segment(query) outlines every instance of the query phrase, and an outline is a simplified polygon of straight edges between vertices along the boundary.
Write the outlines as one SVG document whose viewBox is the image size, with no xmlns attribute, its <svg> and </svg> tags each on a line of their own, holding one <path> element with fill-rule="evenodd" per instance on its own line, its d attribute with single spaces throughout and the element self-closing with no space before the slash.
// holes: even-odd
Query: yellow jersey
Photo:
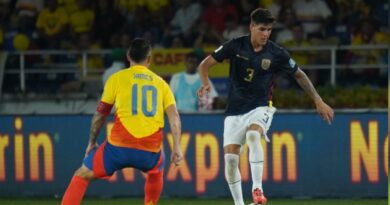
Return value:
<svg viewBox="0 0 390 205">
<path fill-rule="evenodd" d="M 163 138 L 162 130 L 164 126 L 164 112 L 167 107 L 176 103 L 168 84 L 159 76 L 143 66 L 136 65 L 124 70 L 122 70 L 112 75 L 106 82 L 101 100 L 103 103 L 115 106 L 115 121 L 110 136 L 108 136 L 108 142 L 116 146 L 126 147 L 139 149 L 147 151 L 156 152 L 160 151 Z"/>
</svg>

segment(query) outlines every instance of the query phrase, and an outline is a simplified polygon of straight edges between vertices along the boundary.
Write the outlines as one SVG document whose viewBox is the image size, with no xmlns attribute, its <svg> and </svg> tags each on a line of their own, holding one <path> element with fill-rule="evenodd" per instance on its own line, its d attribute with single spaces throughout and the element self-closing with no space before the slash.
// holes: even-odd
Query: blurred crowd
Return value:
<svg viewBox="0 0 390 205">
<path fill-rule="evenodd" d="M 83 45 L 92 48 L 108 48 L 127 47 L 129 41 L 136 37 L 143 37 L 149 39 L 155 47 L 196 47 L 215 46 L 227 40 L 247 33 L 250 12 L 257 7 L 269 8 L 277 19 L 272 39 L 281 44 L 292 46 L 296 45 L 317 44 L 322 41 L 345 45 L 354 44 L 373 44 L 387 41 L 388 13 L 388 3 L 382 0 L 225 0 L 0 0 L 0 47 L 5 50 L 38 49 L 80 49 Z M 81 42 L 89 41 L 87 45 Z"/>
<path fill-rule="evenodd" d="M 320 45 L 346 45 L 385 44 L 389 43 L 388 18 L 389 9 L 387 1 L 379 0 L 202 0 L 0 0 L 0 49 L 8 51 L 35 50 L 83 50 L 106 49 L 126 49 L 133 38 L 139 37 L 148 38 L 155 48 L 196 48 L 215 47 L 228 40 L 248 33 L 249 17 L 250 12 L 258 7 L 269 8 L 277 19 L 271 39 L 286 47 L 302 47 Z M 382 64 L 387 62 L 386 52 L 378 50 L 355 50 L 338 53 L 338 63 Z M 305 51 L 292 52 L 292 56 L 300 65 L 330 63 L 329 54 L 321 54 Z M 354 79 L 361 74 L 372 78 L 370 82 L 379 76 L 387 80 L 387 69 L 377 69 L 373 71 L 359 70 L 349 71 L 343 76 Z M 321 83 L 321 73 L 317 70 L 308 70 L 307 73 L 314 83 Z M 96 67 L 103 68 L 108 66 L 102 59 L 92 57 L 88 63 Z M 49 62 L 54 60 L 47 56 L 43 56 L 43 62 Z M 8 61 L 8 64 L 17 65 L 17 62 Z M 71 59 L 77 61 L 81 59 Z"/>
</svg>

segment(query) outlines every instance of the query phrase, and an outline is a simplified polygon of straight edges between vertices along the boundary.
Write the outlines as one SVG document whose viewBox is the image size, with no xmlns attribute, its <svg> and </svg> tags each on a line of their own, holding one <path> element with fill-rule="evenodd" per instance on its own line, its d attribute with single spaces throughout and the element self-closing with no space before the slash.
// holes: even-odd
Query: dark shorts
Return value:
<svg viewBox="0 0 390 205">
<path fill-rule="evenodd" d="M 157 153 L 140 150 L 131 148 L 121 147 L 116 146 L 112 145 L 107 142 L 105 142 L 97 148 L 93 150 L 84 158 L 83 163 L 86 167 L 93 171 L 97 178 L 102 178 L 110 176 L 116 171 L 125 168 L 130 167 L 135 168 L 144 172 L 161 171 L 164 167 L 165 163 L 165 159 L 163 150 Z"/>
</svg>

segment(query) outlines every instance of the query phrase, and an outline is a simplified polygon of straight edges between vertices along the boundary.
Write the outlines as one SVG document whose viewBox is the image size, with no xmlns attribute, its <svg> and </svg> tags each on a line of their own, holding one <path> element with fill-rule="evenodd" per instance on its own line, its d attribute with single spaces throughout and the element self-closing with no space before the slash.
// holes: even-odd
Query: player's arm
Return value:
<svg viewBox="0 0 390 205">
<path fill-rule="evenodd" d="M 209 70 L 212 66 L 218 63 L 218 61 L 214 59 L 215 58 L 210 55 L 209 55 L 200 63 L 199 68 L 199 73 L 201 82 L 201 86 L 198 91 L 197 93 L 199 97 L 201 97 L 207 93 L 209 93 L 211 88 L 210 83 L 208 76 Z"/>
<path fill-rule="evenodd" d="M 300 86 L 310 97 L 314 102 L 316 106 L 317 111 L 322 117 L 325 120 L 330 124 L 333 119 L 334 112 L 332 108 L 325 103 L 317 92 L 310 80 L 304 72 L 298 67 L 297 71 L 294 73 L 294 77 Z"/>
<path fill-rule="evenodd" d="M 86 155 L 92 150 L 99 145 L 97 143 L 97 138 L 99 135 L 101 129 L 105 123 L 107 117 L 110 113 L 113 105 L 105 103 L 101 101 L 92 119 L 90 130 L 88 146 L 86 150 Z"/>
<path fill-rule="evenodd" d="M 94 116 L 93 116 L 90 130 L 89 141 L 90 144 L 95 144 L 98 136 L 100 132 L 101 129 L 105 123 L 107 116 L 98 112 L 95 112 Z"/>
<path fill-rule="evenodd" d="M 98 147 L 97 138 L 100 132 L 100 131 L 106 120 L 106 116 L 96 111 L 92 119 L 90 130 L 88 146 L 85 152 L 85 156 L 86 155 L 96 147 Z"/>
<path fill-rule="evenodd" d="M 181 129 L 181 124 L 180 117 L 175 104 L 170 104 L 166 109 L 166 113 L 168 117 L 169 122 L 172 135 L 173 135 L 173 148 L 171 156 L 171 162 L 175 163 L 175 165 L 179 165 L 179 163 L 183 158 L 182 152 L 180 147 Z"/>
<path fill-rule="evenodd" d="M 90 130 L 88 147 L 87 147 L 86 151 L 86 155 L 92 150 L 99 145 L 97 143 L 97 138 L 99 134 L 101 129 L 105 123 L 107 117 L 110 113 L 112 108 L 115 101 L 117 83 L 116 85 L 116 74 L 114 74 L 109 77 L 104 86 L 104 91 L 102 95 L 101 101 L 99 103 L 95 113 L 92 119 Z"/>
</svg>

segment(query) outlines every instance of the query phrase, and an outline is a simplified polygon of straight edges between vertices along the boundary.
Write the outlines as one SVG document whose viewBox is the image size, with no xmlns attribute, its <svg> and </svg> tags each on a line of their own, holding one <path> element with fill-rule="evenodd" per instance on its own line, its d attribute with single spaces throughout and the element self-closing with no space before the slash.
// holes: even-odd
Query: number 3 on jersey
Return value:
<svg viewBox="0 0 390 205">
<path fill-rule="evenodd" d="M 251 68 L 247 68 L 246 71 L 247 71 L 247 75 L 244 79 L 245 81 L 250 82 L 251 82 L 254 76 L 254 72 L 255 70 Z"/>
<path fill-rule="evenodd" d="M 157 102 L 157 91 L 156 87 L 149 85 L 143 85 L 140 90 L 141 94 L 142 95 L 138 95 L 139 92 L 138 88 L 138 84 L 134 84 L 132 87 L 132 115 L 137 115 L 138 113 L 138 97 L 142 97 L 141 98 L 142 105 L 141 103 L 142 112 L 145 116 L 150 117 L 154 116 L 156 114 Z M 148 109 L 148 105 L 151 105 L 151 110 Z"/>
</svg>

